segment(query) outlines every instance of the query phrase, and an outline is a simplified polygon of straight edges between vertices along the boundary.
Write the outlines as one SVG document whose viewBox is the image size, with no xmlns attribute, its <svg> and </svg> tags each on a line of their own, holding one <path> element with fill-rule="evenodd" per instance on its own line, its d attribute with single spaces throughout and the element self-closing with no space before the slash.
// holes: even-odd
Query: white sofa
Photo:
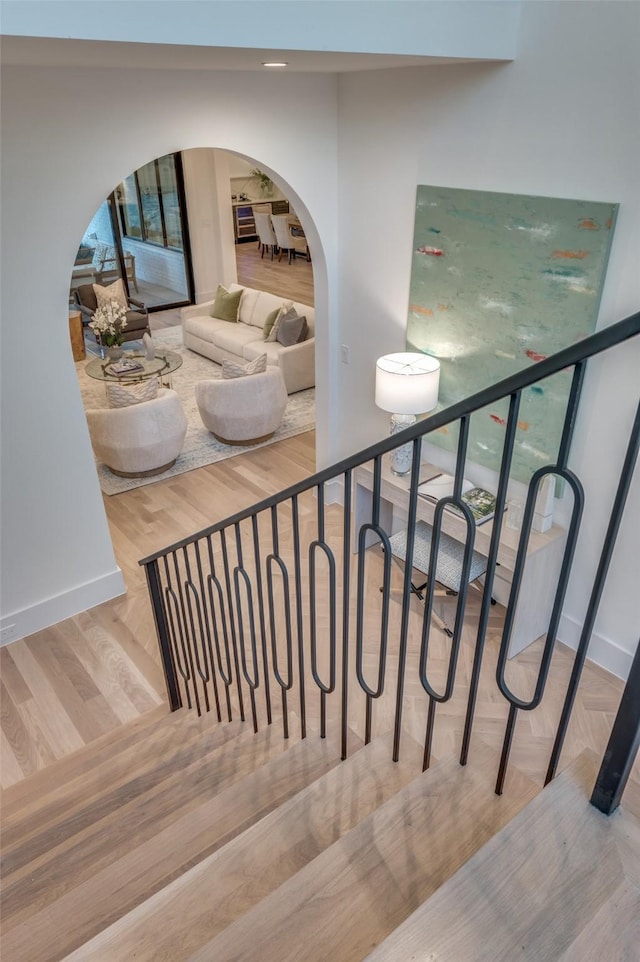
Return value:
<svg viewBox="0 0 640 962">
<path fill-rule="evenodd" d="M 237 324 L 210 316 L 214 301 L 205 302 L 183 308 L 181 314 L 184 343 L 186 347 L 219 363 L 226 359 L 244 362 L 253 360 L 261 354 L 266 353 L 268 366 L 278 366 L 282 373 L 288 394 L 312 387 L 315 383 L 314 308 L 293 301 L 297 314 L 306 316 L 308 327 L 308 335 L 304 342 L 285 347 L 277 341 L 268 342 L 263 339 L 263 327 L 266 317 L 286 301 L 283 297 L 231 283 L 228 291 L 244 290 L 240 303 Z"/>
</svg>

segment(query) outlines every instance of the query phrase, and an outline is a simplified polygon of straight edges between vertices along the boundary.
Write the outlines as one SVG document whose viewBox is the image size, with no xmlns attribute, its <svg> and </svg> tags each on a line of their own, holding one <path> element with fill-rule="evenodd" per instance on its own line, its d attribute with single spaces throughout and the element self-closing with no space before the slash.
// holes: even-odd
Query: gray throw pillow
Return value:
<svg viewBox="0 0 640 962">
<path fill-rule="evenodd" d="M 308 324 L 305 316 L 296 316 L 292 317 L 287 316 L 280 318 L 277 331 L 276 340 L 285 347 L 299 343 L 305 340 L 308 332 Z"/>
</svg>

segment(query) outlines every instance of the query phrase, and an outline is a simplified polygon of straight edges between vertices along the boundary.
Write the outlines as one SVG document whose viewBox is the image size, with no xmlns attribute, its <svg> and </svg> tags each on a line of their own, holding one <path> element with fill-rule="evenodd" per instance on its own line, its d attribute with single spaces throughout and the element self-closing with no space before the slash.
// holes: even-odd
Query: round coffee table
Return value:
<svg viewBox="0 0 640 962">
<path fill-rule="evenodd" d="M 147 380 L 155 376 L 161 379 L 167 378 L 166 383 L 171 387 L 171 374 L 182 366 L 183 360 L 182 356 L 174 351 L 163 350 L 158 352 L 153 359 L 149 359 L 143 354 L 133 353 L 125 353 L 121 361 L 132 360 L 141 366 L 134 370 L 118 373 L 113 370 L 113 366 L 119 364 L 108 359 L 95 358 L 86 363 L 85 370 L 89 377 L 109 383 L 136 383 Z"/>
</svg>

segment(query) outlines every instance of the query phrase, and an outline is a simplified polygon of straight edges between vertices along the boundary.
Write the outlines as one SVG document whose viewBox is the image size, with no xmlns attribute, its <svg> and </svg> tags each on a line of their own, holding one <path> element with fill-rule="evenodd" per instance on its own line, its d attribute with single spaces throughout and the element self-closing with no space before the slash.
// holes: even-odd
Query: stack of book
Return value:
<svg viewBox="0 0 640 962">
<path fill-rule="evenodd" d="M 121 376 L 143 370 L 143 365 L 139 362 L 130 358 L 125 358 L 111 363 L 108 367 L 109 373 L 113 374 L 117 376 Z"/>
<path fill-rule="evenodd" d="M 496 500 L 494 495 L 486 489 L 474 485 L 469 481 L 463 478 L 461 500 L 468 505 L 477 524 L 481 524 L 493 519 L 495 512 Z M 418 485 L 418 495 L 435 504 L 443 498 L 453 496 L 454 480 L 453 476 L 443 473 Z M 447 505 L 445 510 L 460 515 L 460 510 L 453 505 Z"/>
</svg>

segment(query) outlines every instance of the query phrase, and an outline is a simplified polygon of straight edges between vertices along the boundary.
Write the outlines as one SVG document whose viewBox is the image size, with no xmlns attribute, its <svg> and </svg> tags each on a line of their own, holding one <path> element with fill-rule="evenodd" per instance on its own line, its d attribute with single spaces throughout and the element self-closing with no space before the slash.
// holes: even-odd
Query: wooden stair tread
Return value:
<svg viewBox="0 0 640 962">
<path fill-rule="evenodd" d="M 31 877 L 22 878 L 20 889 L 8 892 L 9 900 L 15 899 L 13 918 L 4 919 L 3 951 L 15 962 L 34 962 L 58 959 L 73 950 L 254 823 L 339 762 L 337 746 L 315 738 L 296 743 L 288 749 L 279 732 L 269 731 L 250 736 L 256 744 L 265 739 L 278 746 L 277 756 L 270 759 L 264 748 L 252 757 L 265 763 L 255 770 L 230 781 L 225 789 L 212 797 L 205 792 L 195 805 L 183 808 L 175 819 L 156 823 L 151 811 L 148 822 L 155 830 L 150 834 L 127 834 L 124 846 L 116 825 L 117 845 L 110 845 L 109 833 L 114 827 L 96 828 L 98 855 L 84 864 L 69 866 L 65 860 L 66 850 L 55 853 L 53 864 L 44 859 L 35 882 L 35 896 L 30 890 Z M 240 773 L 252 758 L 251 742 L 240 736 L 232 749 Z M 89 838 L 78 846 L 78 856 L 94 839 Z"/>
<path fill-rule="evenodd" d="M 214 733 L 218 727 L 211 716 L 198 717 L 196 713 L 183 710 L 171 713 L 165 705 L 145 713 L 133 721 L 110 732 L 1 792 L 3 840 L 13 845 L 15 826 L 30 823 L 32 812 L 37 811 L 39 821 L 46 818 L 44 801 L 46 797 L 53 803 L 58 797 L 64 805 L 75 789 L 74 782 L 79 779 L 90 788 L 91 778 L 99 778 L 108 762 L 114 779 L 116 775 L 115 759 L 120 759 L 124 771 L 130 770 L 133 760 L 136 768 L 145 760 L 140 757 L 140 746 L 144 746 L 145 751 L 152 759 L 156 754 L 168 752 L 173 742 L 180 746 L 208 731 Z"/>
<path fill-rule="evenodd" d="M 253 740 L 253 733 L 235 722 L 195 739 L 188 739 L 185 745 L 180 744 L 180 726 L 173 734 L 173 750 L 155 755 L 148 751 L 136 765 L 128 757 L 112 759 L 84 782 L 80 777 L 69 785 L 66 792 L 57 791 L 53 801 L 43 800 L 42 813 L 31 811 L 21 832 L 17 841 L 13 839 L 14 832 L 3 828 L 2 876 L 6 884 L 23 872 L 34 873 L 41 859 L 52 860 L 56 849 L 73 845 L 75 841 L 94 833 L 97 823 L 107 824 L 109 818 L 127 822 L 127 832 L 135 831 L 137 823 L 132 811 L 155 801 L 155 816 L 175 810 L 175 806 L 188 805 L 191 798 L 206 790 L 212 791 L 237 771 L 247 773 L 239 766 L 256 763 L 251 754 L 263 746 L 263 742 Z M 246 759 L 236 761 L 235 753 L 227 747 L 238 738 L 247 745 Z M 202 785 L 206 772 L 210 780 L 206 787 Z M 273 751 L 278 752 L 278 746 L 274 742 Z"/>
<path fill-rule="evenodd" d="M 527 962 L 559 959 L 626 881 L 620 847 L 629 836 L 623 823 L 609 820 L 589 804 L 589 797 L 597 772 L 597 761 L 591 753 L 583 753 L 438 891 L 366 959 L 370 962 L 381 962 L 409 958 L 418 962 L 476 962 L 484 958 L 497 962 L 510 962 L 516 957 Z M 606 956 L 617 959 L 610 946 Z"/>
<path fill-rule="evenodd" d="M 13 925 L 26 918 L 38 907 L 56 899 L 129 851 L 132 845 L 153 837 L 165 828 L 268 761 L 287 750 L 288 746 L 279 733 L 268 729 L 256 735 L 247 728 L 239 734 L 233 722 L 230 727 L 231 737 L 221 745 L 211 747 L 211 732 L 188 745 L 183 752 L 167 761 L 161 758 L 141 776 L 135 772 L 128 780 L 110 790 L 108 768 L 97 792 L 72 808 L 71 813 L 49 823 L 40 833 L 33 835 L 4 853 L 2 863 L 3 886 L 0 901 L 4 926 Z"/>
<path fill-rule="evenodd" d="M 253 959 L 258 945 L 260 962 L 319 962 L 361 959 L 462 865 L 472 854 L 516 814 L 537 791 L 537 787 L 514 770 L 510 776 L 509 794 L 497 799 L 492 790 L 497 761 L 495 753 L 478 746 L 473 764 L 462 768 L 454 758 L 446 759 L 414 780 L 254 908 L 189 957 L 193 960 L 224 962 Z"/>
<path fill-rule="evenodd" d="M 626 879 L 609 897 L 597 913 L 564 953 L 558 956 L 558 962 L 600 962 L 604 959 L 611 959 L 617 962 L 637 962 L 640 955 L 640 888 Z"/>
<path fill-rule="evenodd" d="M 390 739 L 379 738 L 335 767 L 221 849 L 176 880 L 68 957 L 69 962 L 112 962 L 133 957 L 139 962 L 153 962 L 160 958 L 175 961 L 185 959 L 316 857 L 415 777 L 420 768 L 422 749 L 416 743 L 404 745 L 403 759 L 397 764 L 392 761 Z"/>
</svg>

